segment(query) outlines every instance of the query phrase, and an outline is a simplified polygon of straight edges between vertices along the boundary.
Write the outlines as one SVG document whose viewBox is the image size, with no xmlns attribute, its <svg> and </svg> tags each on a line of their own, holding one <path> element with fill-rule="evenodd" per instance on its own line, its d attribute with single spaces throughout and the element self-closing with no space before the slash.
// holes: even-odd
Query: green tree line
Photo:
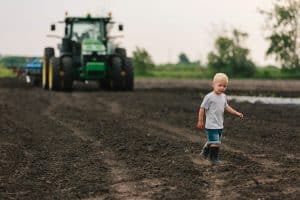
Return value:
<svg viewBox="0 0 300 200">
<path fill-rule="evenodd" d="M 280 64 L 279 68 L 272 66 L 261 68 L 256 66 L 254 62 L 249 58 L 250 50 L 244 44 L 249 34 L 236 29 L 232 30 L 230 35 L 221 35 L 217 37 L 214 43 L 214 50 L 209 53 L 207 57 L 208 62 L 205 69 L 199 61 L 192 63 L 185 53 L 178 54 L 179 62 L 175 64 L 168 64 L 155 66 L 150 54 L 144 49 L 138 47 L 133 54 L 133 59 L 137 73 L 146 76 L 156 75 L 163 76 L 172 76 L 174 75 L 178 77 L 183 73 L 190 77 L 196 77 L 209 76 L 216 72 L 222 72 L 226 73 L 232 77 L 243 78 L 300 78 L 300 36 L 299 32 L 300 28 L 300 0 L 278 0 L 273 2 L 273 7 L 268 11 L 261 10 L 260 12 L 266 17 L 266 26 L 265 30 L 267 34 L 266 39 L 270 44 L 266 52 L 266 56 L 273 56 Z M 174 71 L 180 71 L 177 75 Z M 182 68 L 186 71 L 180 70 Z"/>
</svg>

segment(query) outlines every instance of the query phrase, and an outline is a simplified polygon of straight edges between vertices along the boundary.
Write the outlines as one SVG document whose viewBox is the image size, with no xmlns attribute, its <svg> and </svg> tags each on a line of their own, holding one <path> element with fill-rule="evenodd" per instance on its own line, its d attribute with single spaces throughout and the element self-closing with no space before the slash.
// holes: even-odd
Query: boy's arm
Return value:
<svg viewBox="0 0 300 200">
<path fill-rule="evenodd" d="M 228 112 L 241 118 L 245 117 L 244 116 L 243 114 L 237 111 L 228 105 L 225 107 L 225 108 L 227 112 Z"/>
<path fill-rule="evenodd" d="M 204 118 L 205 112 L 204 108 L 200 107 L 198 117 L 198 121 L 197 126 L 198 128 L 203 129 L 204 127 Z"/>
</svg>

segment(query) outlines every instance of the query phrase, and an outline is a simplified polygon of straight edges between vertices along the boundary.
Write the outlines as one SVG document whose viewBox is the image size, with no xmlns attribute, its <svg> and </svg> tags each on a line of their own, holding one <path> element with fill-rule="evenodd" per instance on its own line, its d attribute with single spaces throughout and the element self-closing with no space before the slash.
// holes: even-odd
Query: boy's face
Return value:
<svg viewBox="0 0 300 200">
<path fill-rule="evenodd" d="M 214 81 L 212 85 L 213 87 L 214 92 L 217 94 L 219 94 L 224 93 L 227 87 L 228 83 L 226 80 L 221 79 L 219 80 Z"/>
</svg>

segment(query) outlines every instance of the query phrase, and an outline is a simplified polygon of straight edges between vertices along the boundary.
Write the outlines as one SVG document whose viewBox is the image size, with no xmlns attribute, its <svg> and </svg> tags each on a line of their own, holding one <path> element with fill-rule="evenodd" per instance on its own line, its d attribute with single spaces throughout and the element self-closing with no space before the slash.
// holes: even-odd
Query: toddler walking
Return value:
<svg viewBox="0 0 300 200">
<path fill-rule="evenodd" d="M 228 105 L 226 97 L 224 93 L 227 87 L 229 81 L 227 75 L 223 73 L 218 73 L 214 76 L 212 84 L 213 91 L 207 94 L 204 98 L 201 104 L 199 111 L 198 122 L 197 127 L 201 129 L 205 128 L 205 130 L 207 137 L 207 141 L 204 146 L 200 155 L 205 159 L 209 158 L 212 164 L 216 164 L 220 163 L 219 158 L 219 149 L 221 142 L 223 126 L 224 116 L 224 112 L 225 110 L 232 114 L 237 116 L 243 119 L 243 114 L 237 111 Z"/>
</svg>

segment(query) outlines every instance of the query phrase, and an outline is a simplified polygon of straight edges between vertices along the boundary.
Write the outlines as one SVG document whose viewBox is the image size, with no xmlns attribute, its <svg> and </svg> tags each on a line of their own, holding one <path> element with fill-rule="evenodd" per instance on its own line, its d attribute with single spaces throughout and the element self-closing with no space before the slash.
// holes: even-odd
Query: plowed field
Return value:
<svg viewBox="0 0 300 200">
<path fill-rule="evenodd" d="M 214 167 L 199 157 L 201 147 L 205 141 L 205 134 L 196 128 L 198 108 L 204 93 L 199 89 L 189 90 L 189 84 L 181 87 L 164 86 L 160 83 L 160 89 L 151 89 L 146 80 L 137 84 L 137 89 L 133 92 L 115 92 L 99 91 L 93 86 L 76 85 L 73 93 L 51 92 L 39 88 L 35 88 L 15 79 L 0 79 L 0 199 L 203 199 L 300 199 L 300 193 L 300 147 L 299 143 L 300 127 L 300 106 L 251 104 L 230 102 L 231 106 L 246 114 L 243 120 L 226 114 L 223 142 L 220 156 L 224 163 Z"/>
</svg>

